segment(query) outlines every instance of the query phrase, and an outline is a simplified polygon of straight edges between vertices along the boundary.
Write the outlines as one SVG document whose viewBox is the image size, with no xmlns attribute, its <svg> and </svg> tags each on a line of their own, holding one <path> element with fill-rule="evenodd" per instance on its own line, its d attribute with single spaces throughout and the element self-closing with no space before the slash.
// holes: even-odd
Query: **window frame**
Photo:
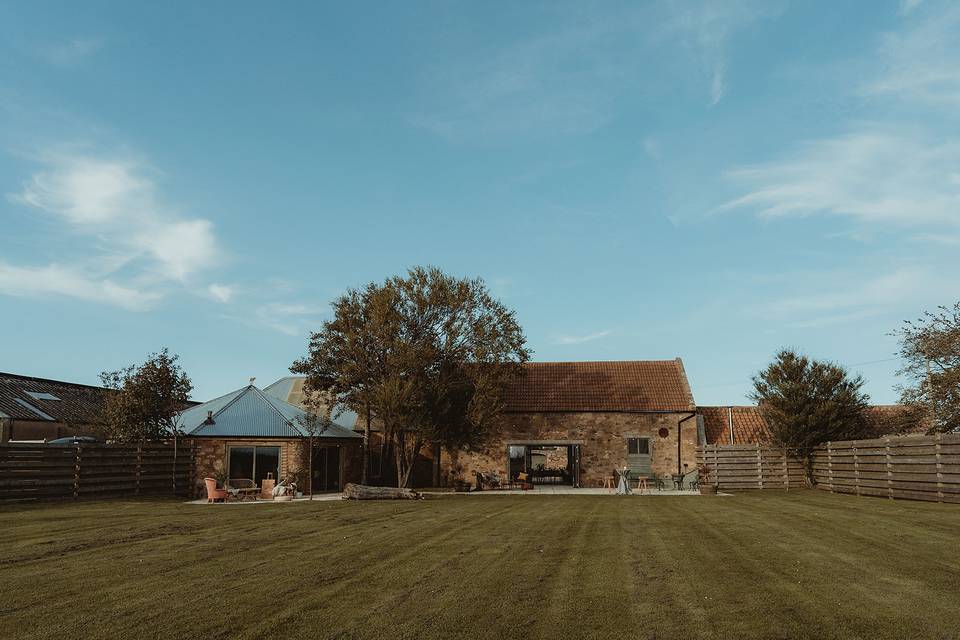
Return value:
<svg viewBox="0 0 960 640">
<path fill-rule="evenodd" d="M 257 472 L 257 449 L 277 449 L 277 464 L 275 472 L 275 480 L 279 480 L 279 475 L 282 468 L 283 448 L 281 444 L 254 444 L 236 443 L 227 445 L 227 454 L 226 467 L 228 479 L 249 479 L 256 482 Z M 231 465 L 231 459 L 234 449 L 245 449 L 252 450 L 251 478 L 233 478 L 230 473 Z"/>
<path fill-rule="evenodd" d="M 651 455 L 651 438 L 644 436 L 629 436 L 626 438 L 627 442 L 627 450 L 628 455 L 644 455 L 648 456 Z M 645 442 L 645 451 L 641 451 L 640 442 Z M 634 445 L 636 445 L 636 451 L 634 451 Z"/>
</svg>

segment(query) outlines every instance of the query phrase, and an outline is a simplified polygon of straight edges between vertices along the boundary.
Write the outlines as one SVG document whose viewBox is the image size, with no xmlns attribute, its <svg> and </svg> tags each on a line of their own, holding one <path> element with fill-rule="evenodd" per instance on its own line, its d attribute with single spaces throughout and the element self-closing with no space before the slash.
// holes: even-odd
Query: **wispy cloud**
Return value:
<svg viewBox="0 0 960 640">
<path fill-rule="evenodd" d="M 234 286 L 213 283 L 208 286 L 207 291 L 212 298 L 220 302 L 225 303 L 229 302 L 233 296 L 234 292 Z"/>
<path fill-rule="evenodd" d="M 151 168 L 141 160 L 129 156 L 88 153 L 47 152 L 35 158 L 41 166 L 24 184 L 20 192 L 7 195 L 12 201 L 29 207 L 48 223 L 51 234 L 76 238 L 77 253 L 71 263 L 59 258 L 54 265 L 28 267 L 46 285 L 37 294 L 60 294 L 139 310 L 163 297 L 165 288 L 170 285 L 186 286 L 221 259 L 222 253 L 209 220 L 181 215 L 161 201 Z M 15 286 L 7 279 L 0 282 L 0 292 L 12 295 L 31 295 L 31 290 Z M 230 294 L 222 288 L 208 291 L 213 297 L 226 301 Z"/>
<path fill-rule="evenodd" d="M 296 303 L 272 302 L 258 305 L 252 318 L 245 320 L 256 326 L 265 327 L 283 334 L 291 336 L 306 336 L 311 329 L 318 329 L 323 317 L 329 310 L 327 306 Z"/>
<path fill-rule="evenodd" d="M 903 15 L 905 15 L 910 13 L 918 7 L 919 7 L 923 0 L 901 0 L 899 12 Z"/>
<path fill-rule="evenodd" d="M 75 37 L 63 41 L 47 45 L 39 50 L 40 56 L 49 63 L 59 66 L 73 66 L 97 51 L 104 45 L 100 38 Z"/>
<path fill-rule="evenodd" d="M 474 51 L 463 60 L 446 60 L 429 70 L 425 78 L 430 98 L 428 106 L 411 118 L 414 124 L 451 139 L 536 133 L 563 134 L 587 134 L 604 126 L 616 115 L 619 101 L 632 92 L 655 93 L 663 68 L 653 60 L 688 58 L 694 69 L 673 76 L 702 83 L 710 105 L 720 102 L 727 90 L 727 47 L 736 31 L 771 13 L 770 4 L 744 0 L 732 3 L 690 2 L 639 8 L 615 16 L 596 11 L 587 16 L 571 11 L 571 20 L 497 48 Z"/>
<path fill-rule="evenodd" d="M 76 266 L 64 266 L 55 263 L 37 267 L 23 267 L 13 265 L 0 261 L 0 292 L 11 296 L 44 298 L 52 296 L 61 296 L 109 304 L 133 311 L 141 311 L 149 308 L 162 297 L 156 292 L 142 290 L 130 285 L 120 284 L 109 278 L 105 278 L 97 274 L 91 274 Z"/>
<path fill-rule="evenodd" d="M 960 105 L 960 24 L 960 5 L 954 2 L 940 5 L 915 17 L 911 15 L 901 30 L 889 33 L 883 37 L 877 55 L 881 65 L 879 72 L 863 88 L 869 95 L 894 97 L 904 102 L 938 104 L 955 108 Z M 919 2 L 903 2 L 904 13 L 909 13 L 918 6 Z"/>
<path fill-rule="evenodd" d="M 722 100 L 728 90 L 727 79 L 727 51 L 731 39 L 736 32 L 762 18 L 776 14 L 779 10 L 778 3 L 742 0 L 733 2 L 683 2 L 670 5 L 673 13 L 672 19 L 665 29 L 687 44 L 700 61 L 702 69 L 709 79 L 709 105 L 714 106 Z"/>
<path fill-rule="evenodd" d="M 821 273 L 790 276 L 793 289 L 807 289 L 813 291 L 775 299 L 771 302 L 754 306 L 753 312 L 769 320 L 783 322 L 786 328 L 798 329 L 820 327 L 857 321 L 900 310 L 911 314 L 913 310 L 960 294 L 960 285 L 934 268 L 922 265 L 907 265 L 880 274 L 866 275 L 860 272 L 840 273 Z"/>
<path fill-rule="evenodd" d="M 554 342 L 558 345 L 571 345 L 580 344 L 593 341 L 604 338 L 612 334 L 612 330 L 606 330 L 585 335 L 565 335 L 557 337 Z"/>
<path fill-rule="evenodd" d="M 763 217 L 803 216 L 821 214 L 849 217 L 863 223 L 910 225 L 939 224 L 960 225 L 960 143 L 874 130 L 851 134 L 804 144 L 782 159 L 730 171 L 727 177 L 747 188 L 746 193 L 720 206 L 717 211 L 741 209 L 754 211 Z"/>
</svg>

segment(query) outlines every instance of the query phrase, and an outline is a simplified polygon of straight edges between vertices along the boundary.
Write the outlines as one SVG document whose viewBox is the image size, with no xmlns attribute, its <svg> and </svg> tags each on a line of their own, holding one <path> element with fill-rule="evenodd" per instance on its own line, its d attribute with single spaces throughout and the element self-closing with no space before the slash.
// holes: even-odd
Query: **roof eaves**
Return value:
<svg viewBox="0 0 960 640">
<path fill-rule="evenodd" d="M 695 410 L 696 405 L 685 369 L 682 359 L 683 358 L 677 357 L 675 361 L 679 371 L 684 390 L 688 400 L 687 410 Z"/>
</svg>

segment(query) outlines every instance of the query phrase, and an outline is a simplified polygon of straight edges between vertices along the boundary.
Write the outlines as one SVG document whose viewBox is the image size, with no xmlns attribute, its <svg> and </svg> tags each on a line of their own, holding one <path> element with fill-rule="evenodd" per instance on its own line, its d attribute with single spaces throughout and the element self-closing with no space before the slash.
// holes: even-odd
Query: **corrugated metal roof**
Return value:
<svg viewBox="0 0 960 640">
<path fill-rule="evenodd" d="M 290 404 L 303 408 L 306 398 L 306 394 L 304 390 L 305 376 L 288 376 L 278 380 L 264 388 L 263 392 Z M 345 406 L 338 403 L 333 409 L 331 418 L 334 423 L 350 431 L 356 420 L 356 414 Z"/>
<path fill-rule="evenodd" d="M 306 416 L 306 411 L 265 393 L 251 385 L 189 409 L 181 415 L 182 430 L 189 436 L 251 437 L 279 437 L 283 438 L 304 437 L 308 435 L 298 421 Z M 355 438 L 360 437 L 352 431 L 333 424 L 322 433 L 314 436 L 324 438 Z M 212 412 L 212 424 L 207 424 L 208 412 Z"/>
</svg>

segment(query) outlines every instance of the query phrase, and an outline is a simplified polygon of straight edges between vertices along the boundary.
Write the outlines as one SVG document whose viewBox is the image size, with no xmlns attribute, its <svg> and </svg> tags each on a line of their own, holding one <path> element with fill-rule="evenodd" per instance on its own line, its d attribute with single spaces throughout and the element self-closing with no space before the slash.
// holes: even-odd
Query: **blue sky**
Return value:
<svg viewBox="0 0 960 640">
<path fill-rule="evenodd" d="M 862 372 L 875 402 L 895 401 L 896 344 L 889 331 L 928 308 L 960 300 L 960 4 L 944 2 L 690 2 L 655 3 L 136 3 L 0 2 L 0 370 L 95 384 L 99 371 L 139 361 L 164 345 L 179 353 L 201 400 L 238 388 L 252 375 L 263 385 L 285 374 L 338 293 L 422 263 L 460 275 L 480 276 L 519 316 L 537 360 L 684 359 L 698 404 L 744 403 L 750 377 L 782 346 L 791 346 Z"/>
</svg>

